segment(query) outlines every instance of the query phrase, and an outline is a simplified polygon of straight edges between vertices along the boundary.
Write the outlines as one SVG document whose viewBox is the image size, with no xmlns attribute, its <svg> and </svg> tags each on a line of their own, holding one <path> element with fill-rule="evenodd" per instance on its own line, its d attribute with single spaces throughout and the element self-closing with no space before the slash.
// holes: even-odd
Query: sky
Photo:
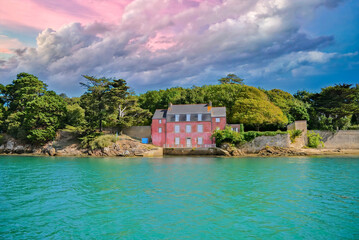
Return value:
<svg viewBox="0 0 359 240">
<path fill-rule="evenodd" d="M 34 74 L 49 85 L 49 89 L 72 96 L 80 96 L 84 91 L 78 83 L 84 80 L 82 75 L 125 79 L 131 87 L 137 93 L 177 86 L 187 87 L 218 83 L 218 79 L 232 73 L 244 79 L 247 85 L 269 89 L 278 88 L 293 93 L 299 90 L 317 91 L 326 86 L 343 83 L 359 83 L 359 1 L 353 0 L 176 0 L 0 0 L 0 82 L 6 85 L 16 78 L 17 73 L 24 72 Z"/>
</svg>

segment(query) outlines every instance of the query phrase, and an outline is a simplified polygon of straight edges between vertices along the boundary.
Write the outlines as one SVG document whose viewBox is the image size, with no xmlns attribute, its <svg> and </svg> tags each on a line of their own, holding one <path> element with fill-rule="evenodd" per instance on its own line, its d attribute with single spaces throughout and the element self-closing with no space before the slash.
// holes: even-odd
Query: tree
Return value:
<svg viewBox="0 0 359 240">
<path fill-rule="evenodd" d="M 228 74 L 227 76 L 222 78 L 218 80 L 221 84 L 239 84 L 243 85 L 244 80 L 237 76 L 238 75 L 232 74 Z"/>
<path fill-rule="evenodd" d="M 52 139 L 56 136 L 56 132 L 59 128 L 64 126 L 64 121 L 66 114 L 66 103 L 63 98 L 59 96 L 53 91 L 48 91 L 42 96 L 36 98 L 32 101 L 28 103 L 25 110 L 24 127 L 27 133 L 27 138 L 30 142 L 35 143 L 44 143 Z"/>
<path fill-rule="evenodd" d="M 340 84 L 333 86 L 322 88 L 322 92 L 314 94 L 311 98 L 313 102 L 313 106 L 317 113 L 332 119 L 333 125 L 334 128 L 341 129 L 345 128 L 350 122 L 351 116 L 359 111 L 358 98 L 358 94 L 359 88 L 354 87 L 350 84 Z"/>
<path fill-rule="evenodd" d="M 261 126 L 272 124 L 281 125 L 287 124 L 288 120 L 279 107 L 276 106 L 272 103 L 268 101 L 261 99 L 250 99 L 246 98 L 244 99 L 240 99 L 236 101 L 234 108 L 235 113 L 233 117 L 234 120 L 241 123 L 251 125 L 256 127 L 258 131 Z"/>
<path fill-rule="evenodd" d="M 5 101 L 9 106 L 9 111 L 13 112 L 16 111 L 23 111 L 25 108 L 27 103 L 32 101 L 36 98 L 43 95 L 47 90 L 47 85 L 43 82 L 39 80 L 36 76 L 26 73 L 21 73 L 17 75 L 17 79 L 10 84 L 5 87 Z"/>
<path fill-rule="evenodd" d="M 81 96 L 81 106 L 85 111 L 87 120 L 91 128 L 99 128 L 99 131 L 102 132 L 103 122 L 105 119 L 115 107 L 114 104 L 109 102 L 108 92 L 112 89 L 115 88 L 114 83 L 120 89 L 117 91 L 124 93 L 124 96 L 117 96 L 120 97 L 124 97 L 127 93 L 128 88 L 124 80 L 119 80 L 115 82 L 111 82 L 111 79 L 103 78 L 96 78 L 92 76 L 83 75 L 87 82 L 80 82 L 81 85 L 86 88 L 86 93 Z"/>
<path fill-rule="evenodd" d="M 117 117 L 118 121 L 117 125 L 118 125 L 120 131 L 122 131 L 124 128 L 129 127 L 135 125 L 141 125 L 145 123 L 147 119 L 151 117 L 152 115 L 149 111 L 144 109 L 140 108 L 137 101 L 138 101 L 137 97 L 133 96 L 129 96 L 129 97 L 118 102 L 118 113 Z"/>
</svg>

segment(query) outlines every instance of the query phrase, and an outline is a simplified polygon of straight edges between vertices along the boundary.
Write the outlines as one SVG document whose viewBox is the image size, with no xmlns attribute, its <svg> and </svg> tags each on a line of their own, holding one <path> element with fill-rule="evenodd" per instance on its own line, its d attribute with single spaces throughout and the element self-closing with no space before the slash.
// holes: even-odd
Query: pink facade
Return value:
<svg viewBox="0 0 359 240">
<path fill-rule="evenodd" d="M 166 142 L 166 119 L 153 119 L 151 127 L 152 137 L 152 143 L 157 146 L 163 146 Z M 162 132 L 159 132 L 160 131 Z"/>
<path fill-rule="evenodd" d="M 211 136 L 217 128 L 224 129 L 226 125 L 225 108 L 221 107 L 215 108 L 208 104 L 197 104 L 193 105 L 172 105 L 166 110 L 156 110 L 153 118 L 151 127 L 152 133 L 152 143 L 157 146 L 173 148 L 177 147 L 181 148 L 192 147 L 210 147 L 214 145 L 215 141 Z"/>
</svg>

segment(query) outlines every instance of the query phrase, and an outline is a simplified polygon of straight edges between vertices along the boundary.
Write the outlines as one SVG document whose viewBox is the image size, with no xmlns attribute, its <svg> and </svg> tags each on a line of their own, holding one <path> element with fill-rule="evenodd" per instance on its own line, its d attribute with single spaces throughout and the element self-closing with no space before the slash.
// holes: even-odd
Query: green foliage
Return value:
<svg viewBox="0 0 359 240">
<path fill-rule="evenodd" d="M 235 113 L 233 119 L 235 121 L 245 124 L 256 126 L 257 130 L 264 125 L 273 124 L 281 126 L 288 123 L 288 120 L 279 107 L 276 106 L 270 102 L 263 99 L 241 99 L 236 101 L 234 108 Z"/>
<path fill-rule="evenodd" d="M 244 126 L 241 122 L 240 127 L 240 133 L 244 133 Z"/>
<path fill-rule="evenodd" d="M 350 121 L 353 114 L 359 112 L 359 89 L 356 87 L 354 87 L 350 84 L 340 84 L 333 86 L 323 88 L 321 92 L 316 94 L 312 95 L 311 99 L 313 102 L 313 107 L 317 115 L 320 119 L 324 119 L 324 117 L 329 120 L 330 118 L 332 128 L 337 129 L 345 129 L 350 125 Z M 319 128 L 323 128 L 323 126 L 318 120 Z"/>
<path fill-rule="evenodd" d="M 237 144 L 241 144 L 245 142 L 244 138 L 243 138 L 242 134 L 239 133 L 231 130 L 231 129 L 228 125 L 224 130 L 220 130 L 220 129 L 215 130 L 212 136 L 213 137 L 215 138 L 216 144 L 218 148 L 222 143 L 229 143 L 234 145 Z"/>
<path fill-rule="evenodd" d="M 216 142 L 216 146 L 221 146 L 221 144 L 225 143 L 229 143 L 233 145 L 241 145 L 247 142 L 251 142 L 253 140 L 257 137 L 262 136 L 274 136 L 280 134 L 286 134 L 289 132 L 277 131 L 269 131 L 261 132 L 255 131 L 241 132 L 239 133 L 231 130 L 231 128 L 227 126 L 224 130 L 216 129 L 212 136 L 213 137 L 214 137 Z"/>
<path fill-rule="evenodd" d="M 94 132 L 90 133 L 78 139 L 81 141 L 81 147 L 86 148 L 90 148 L 90 147 L 95 139 L 98 137 L 103 135 L 103 133 L 99 132 Z"/>
<path fill-rule="evenodd" d="M 359 130 L 359 124 L 357 125 L 353 125 L 349 126 L 347 130 Z"/>
<path fill-rule="evenodd" d="M 56 134 L 56 130 L 63 127 L 63 123 L 66 115 L 66 104 L 63 98 L 57 95 L 53 92 L 49 91 L 44 95 L 36 98 L 32 101 L 27 104 L 25 111 L 26 112 L 23 124 L 24 128 L 28 131 L 27 139 L 33 143 L 44 143 L 54 138 Z"/>
<path fill-rule="evenodd" d="M 0 145 L 4 144 L 5 138 L 3 134 L 0 134 Z"/>
<path fill-rule="evenodd" d="M 220 82 L 218 83 L 225 84 L 243 84 L 244 80 L 238 77 L 237 75 L 233 74 L 228 74 L 227 76 L 222 78 L 218 80 Z"/>
<path fill-rule="evenodd" d="M 290 135 L 290 139 L 292 143 L 294 143 L 296 138 L 300 136 L 302 134 L 302 130 L 289 130 L 288 132 Z"/>
<path fill-rule="evenodd" d="M 85 111 L 78 103 L 71 105 L 67 105 L 66 108 L 67 113 L 66 116 L 66 124 L 77 127 L 86 125 L 85 115 Z"/>
<path fill-rule="evenodd" d="M 319 135 L 321 134 L 317 133 L 316 133 L 312 131 L 308 131 L 307 135 L 308 139 L 308 147 L 313 148 L 317 148 L 319 146 L 324 147 L 324 143 L 320 140 L 324 139 Z"/>
<path fill-rule="evenodd" d="M 111 144 L 116 143 L 117 137 L 114 135 L 104 135 L 101 133 L 96 132 L 88 135 L 80 139 L 82 140 L 81 143 L 82 147 L 89 148 L 93 150 L 96 149 L 102 149 L 106 147 L 109 147 Z"/>
</svg>

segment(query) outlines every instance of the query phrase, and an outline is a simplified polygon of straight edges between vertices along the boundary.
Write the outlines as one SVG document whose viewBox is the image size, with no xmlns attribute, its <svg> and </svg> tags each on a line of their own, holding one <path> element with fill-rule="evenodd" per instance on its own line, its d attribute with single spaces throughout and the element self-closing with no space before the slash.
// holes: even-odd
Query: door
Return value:
<svg viewBox="0 0 359 240">
<path fill-rule="evenodd" d="M 191 147 L 191 138 L 187 138 L 186 141 L 186 145 L 187 147 Z"/>
</svg>

